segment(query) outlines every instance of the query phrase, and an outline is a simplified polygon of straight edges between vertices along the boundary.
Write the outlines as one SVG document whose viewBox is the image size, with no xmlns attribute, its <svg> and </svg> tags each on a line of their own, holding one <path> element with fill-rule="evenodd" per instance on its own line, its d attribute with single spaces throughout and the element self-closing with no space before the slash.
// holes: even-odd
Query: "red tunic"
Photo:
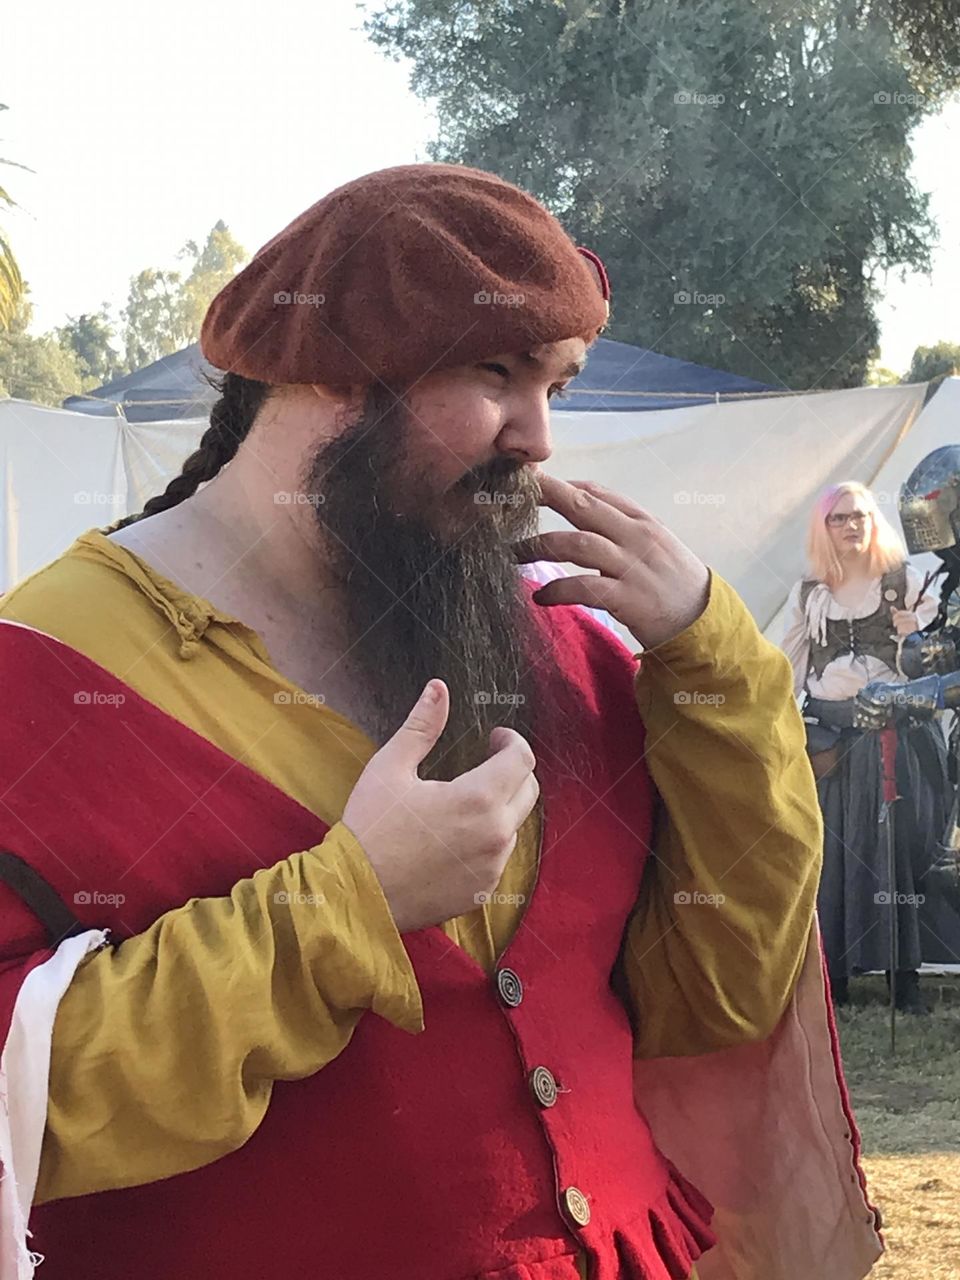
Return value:
<svg viewBox="0 0 960 1280">
<path fill-rule="evenodd" d="M 138 1279 L 266 1280 L 281 1275 L 353 1280 L 460 1280 L 487 1275 L 502 1280 L 576 1280 L 576 1251 L 586 1250 L 596 1279 L 680 1280 L 711 1241 L 708 1204 L 660 1153 L 633 1099 L 632 1031 L 610 981 L 649 848 L 653 791 L 642 760 L 643 730 L 633 697 L 634 664 L 624 649 L 589 620 L 568 610 L 548 615 L 564 634 L 556 653 L 575 706 L 578 758 L 585 762 L 573 775 L 539 752 L 545 821 L 537 888 L 493 981 L 437 928 L 405 937 L 422 991 L 426 1031 L 412 1037 L 368 1012 L 341 1057 L 310 1079 L 276 1085 L 264 1122 L 242 1149 L 204 1168 L 146 1186 L 63 1201 L 35 1209 L 31 1222 L 45 1280 L 98 1280 L 114 1259 Z M 52 744 L 72 724 L 70 751 L 48 751 L 16 791 L 17 821 L 0 837 L 71 897 L 74 879 L 42 850 L 53 844 L 67 867 L 83 867 L 95 883 L 114 883 L 125 868 L 123 921 L 81 905 L 84 924 L 136 932 L 190 897 L 221 894 L 262 865 L 319 842 L 326 828 L 316 817 L 80 656 L 61 647 L 45 662 L 26 631 L 8 641 L 44 667 L 41 723 Z M 72 692 L 79 687 L 126 694 L 122 715 L 105 703 L 76 709 Z M 160 820 L 183 809 L 182 777 L 199 797 L 188 824 Z M 12 714 L 37 715 L 35 679 Z M 157 768 L 157 757 L 177 761 L 176 775 Z M 50 795 L 65 795 L 65 807 L 51 813 Z"/>
</svg>

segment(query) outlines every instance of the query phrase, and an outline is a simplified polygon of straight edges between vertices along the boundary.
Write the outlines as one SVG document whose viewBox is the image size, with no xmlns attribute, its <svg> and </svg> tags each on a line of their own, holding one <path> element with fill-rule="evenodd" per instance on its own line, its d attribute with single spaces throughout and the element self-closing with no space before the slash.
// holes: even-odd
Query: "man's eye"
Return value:
<svg viewBox="0 0 960 1280">
<path fill-rule="evenodd" d="M 483 363 L 478 366 L 482 369 L 492 371 L 504 377 L 509 377 L 509 370 L 501 364 L 497 363 Z"/>
</svg>

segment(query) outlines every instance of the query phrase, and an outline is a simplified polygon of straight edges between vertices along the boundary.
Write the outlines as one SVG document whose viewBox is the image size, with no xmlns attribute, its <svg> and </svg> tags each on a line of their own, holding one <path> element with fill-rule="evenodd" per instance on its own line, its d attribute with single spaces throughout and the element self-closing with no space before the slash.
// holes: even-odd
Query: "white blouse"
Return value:
<svg viewBox="0 0 960 1280">
<path fill-rule="evenodd" d="M 792 588 L 788 598 L 786 626 L 782 646 L 793 666 L 795 695 L 799 696 L 805 687 L 813 697 L 831 700 L 852 697 L 871 680 L 901 681 L 901 677 L 879 658 L 869 655 L 842 654 L 828 664 L 818 680 L 810 665 L 810 622 L 800 604 L 801 581 Z M 825 618 L 847 620 L 868 617 L 880 607 L 881 578 L 872 580 L 857 607 L 842 606 L 827 589 L 818 583 L 826 603 Z M 906 568 L 905 608 L 917 613 L 918 629 L 923 628 L 935 617 L 939 607 L 938 596 L 927 591 L 920 597 L 923 578 L 909 563 Z M 816 601 L 812 598 L 819 590 L 815 587 L 808 602 L 807 614 L 816 611 Z M 891 620 L 890 632 L 896 634 Z"/>
</svg>

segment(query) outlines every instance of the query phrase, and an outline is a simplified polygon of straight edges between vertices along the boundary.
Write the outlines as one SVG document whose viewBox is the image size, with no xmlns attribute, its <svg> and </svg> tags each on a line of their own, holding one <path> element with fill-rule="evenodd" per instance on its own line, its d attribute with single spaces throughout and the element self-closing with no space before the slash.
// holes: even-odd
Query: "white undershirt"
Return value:
<svg viewBox="0 0 960 1280">
<path fill-rule="evenodd" d="M 787 618 L 782 646 L 793 666 L 795 693 L 799 696 L 805 686 L 812 696 L 829 700 L 850 698 L 871 680 L 901 681 L 901 677 L 882 660 L 872 655 L 843 654 L 828 663 L 819 679 L 810 668 L 810 639 L 807 619 L 800 603 L 801 582 L 797 582 L 789 594 L 787 607 Z M 875 578 L 865 585 L 863 597 L 853 606 L 840 605 L 828 590 L 826 596 L 826 618 L 846 621 L 868 617 L 876 612 L 880 605 L 881 578 Z M 911 565 L 906 566 L 905 608 L 917 613 L 918 629 L 925 627 L 936 615 L 939 605 L 938 597 L 928 591 L 918 600 L 923 578 Z M 896 634 L 891 620 L 890 633 Z"/>
</svg>

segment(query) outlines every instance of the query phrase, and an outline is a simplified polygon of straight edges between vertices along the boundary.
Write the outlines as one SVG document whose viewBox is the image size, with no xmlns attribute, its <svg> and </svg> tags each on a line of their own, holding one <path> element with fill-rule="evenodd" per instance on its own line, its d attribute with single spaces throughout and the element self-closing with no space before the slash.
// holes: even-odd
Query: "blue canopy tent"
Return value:
<svg viewBox="0 0 960 1280">
<path fill-rule="evenodd" d="M 745 394 L 762 395 L 779 389 L 746 378 L 664 355 L 617 341 L 600 338 L 591 349 L 585 372 L 567 386 L 568 398 L 554 402 L 554 408 L 589 412 L 668 409 L 710 403 Z"/>
<path fill-rule="evenodd" d="M 758 382 L 602 337 L 592 348 L 585 372 L 568 386 L 568 398 L 554 402 L 554 409 L 582 411 L 641 411 L 705 404 L 744 394 L 763 394 L 777 389 Z M 113 416 L 121 412 L 130 423 L 205 417 L 217 395 L 204 376 L 216 373 L 201 356 L 198 344 L 194 344 L 84 395 L 71 397 L 63 402 L 63 408 L 103 416 Z"/>
<path fill-rule="evenodd" d="M 206 379 L 216 372 L 202 357 L 198 343 L 187 347 L 96 389 L 86 395 L 70 397 L 63 401 L 62 408 L 99 416 L 123 416 L 130 422 L 147 422 L 206 417 L 216 397 L 216 392 Z"/>
</svg>

